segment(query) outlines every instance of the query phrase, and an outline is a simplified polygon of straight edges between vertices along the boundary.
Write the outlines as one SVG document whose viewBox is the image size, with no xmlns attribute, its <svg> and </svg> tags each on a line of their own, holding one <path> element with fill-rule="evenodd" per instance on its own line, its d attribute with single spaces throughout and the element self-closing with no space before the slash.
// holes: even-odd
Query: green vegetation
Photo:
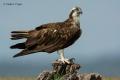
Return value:
<svg viewBox="0 0 120 80">
<path fill-rule="evenodd" d="M 63 80 L 62 75 L 58 74 L 55 74 L 52 78 L 51 80 Z"/>
</svg>

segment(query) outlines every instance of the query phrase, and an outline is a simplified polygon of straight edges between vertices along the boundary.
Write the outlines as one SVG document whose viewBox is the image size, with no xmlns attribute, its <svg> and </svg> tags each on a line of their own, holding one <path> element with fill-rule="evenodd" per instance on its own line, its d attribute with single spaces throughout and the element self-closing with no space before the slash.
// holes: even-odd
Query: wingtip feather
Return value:
<svg viewBox="0 0 120 80">
<path fill-rule="evenodd" d="M 17 54 L 12 57 L 14 58 L 19 57 Z"/>
</svg>

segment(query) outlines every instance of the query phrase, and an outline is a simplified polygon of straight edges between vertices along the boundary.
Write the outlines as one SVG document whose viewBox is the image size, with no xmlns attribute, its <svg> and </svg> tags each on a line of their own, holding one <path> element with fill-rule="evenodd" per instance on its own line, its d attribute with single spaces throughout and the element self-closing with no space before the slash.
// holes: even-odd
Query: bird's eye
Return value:
<svg viewBox="0 0 120 80">
<path fill-rule="evenodd" d="M 74 12 L 74 10 L 71 11 Z"/>
</svg>

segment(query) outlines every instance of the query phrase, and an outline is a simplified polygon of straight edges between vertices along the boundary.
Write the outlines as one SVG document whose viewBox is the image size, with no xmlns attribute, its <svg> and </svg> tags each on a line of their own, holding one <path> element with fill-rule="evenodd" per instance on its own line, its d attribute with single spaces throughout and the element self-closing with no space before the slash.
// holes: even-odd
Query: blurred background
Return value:
<svg viewBox="0 0 120 80">
<path fill-rule="evenodd" d="M 78 41 L 73 45 L 65 50 L 65 56 L 68 58 L 76 58 L 75 62 L 81 64 L 82 68 L 81 67 L 80 72 L 86 73 L 87 72 L 97 72 L 107 76 L 120 76 L 120 15 L 120 0 L 0 0 L 0 76 L 28 76 L 37 75 L 42 71 L 46 69 L 51 69 L 51 63 L 58 58 L 58 53 L 57 55 L 55 51 L 53 54 L 41 53 L 43 52 L 39 53 L 21 57 L 15 58 L 11 57 L 14 55 L 20 51 L 21 50 L 11 50 L 9 47 L 14 44 L 20 42 L 24 41 L 25 40 L 14 41 L 10 40 L 10 32 L 14 30 L 28 30 L 33 29 L 38 26 L 49 22 L 56 22 L 63 21 L 68 18 L 69 13 L 71 8 L 75 6 L 79 6 L 81 7 L 83 11 L 83 15 L 80 16 L 80 20 L 82 32 L 83 32 L 82 35 Z"/>
</svg>

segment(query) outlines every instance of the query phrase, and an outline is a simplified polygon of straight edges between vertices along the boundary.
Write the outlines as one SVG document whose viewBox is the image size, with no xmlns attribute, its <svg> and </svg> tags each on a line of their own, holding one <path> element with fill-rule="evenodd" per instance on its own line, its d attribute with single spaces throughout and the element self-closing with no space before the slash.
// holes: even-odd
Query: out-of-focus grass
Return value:
<svg viewBox="0 0 120 80">
<path fill-rule="evenodd" d="M 36 77 L 0 77 L 0 80 L 36 80 Z"/>
<path fill-rule="evenodd" d="M 102 79 L 104 80 L 120 80 L 120 77 L 106 77 L 104 78 Z"/>
<path fill-rule="evenodd" d="M 0 77 L 0 80 L 36 80 L 36 77 Z M 120 80 L 120 77 L 104 77 L 103 80 Z M 57 78 L 54 80 L 62 80 L 58 78 Z"/>
</svg>

